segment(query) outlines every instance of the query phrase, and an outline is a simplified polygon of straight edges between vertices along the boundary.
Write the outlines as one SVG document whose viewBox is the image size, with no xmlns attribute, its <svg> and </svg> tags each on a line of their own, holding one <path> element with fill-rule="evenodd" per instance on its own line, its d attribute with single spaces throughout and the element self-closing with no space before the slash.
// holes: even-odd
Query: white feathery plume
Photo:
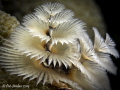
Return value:
<svg viewBox="0 0 120 90">
<path fill-rule="evenodd" d="M 109 88 L 109 81 L 107 77 L 107 75 L 105 71 L 105 69 L 103 69 L 100 65 L 93 61 L 88 60 L 84 60 L 84 62 L 80 63 L 81 62 L 77 62 L 76 66 L 74 62 L 74 64 L 81 72 L 82 73 L 84 74 L 86 78 L 87 78 L 91 81 L 91 85 L 92 83 L 94 87 L 95 86 L 96 89 L 95 90 L 99 89 L 108 88 Z M 106 87 L 105 88 L 104 84 L 101 84 L 101 79 L 106 79 L 106 83 L 105 81 L 106 85 L 105 83 Z M 108 90 L 110 89 L 105 89 Z"/>
<path fill-rule="evenodd" d="M 119 58 L 119 54 L 117 50 L 115 48 L 116 44 L 115 43 L 111 38 L 108 33 L 107 35 L 106 33 L 106 37 L 105 42 L 108 46 L 110 50 L 110 54 L 111 54 L 117 58 Z"/>
<path fill-rule="evenodd" d="M 115 47 L 117 45 L 115 43 L 111 38 L 108 33 L 106 33 L 106 37 L 105 42 L 107 45 Z"/>
<path fill-rule="evenodd" d="M 115 65 L 113 63 L 111 59 L 109 54 L 106 53 L 96 52 L 98 57 L 99 57 L 99 58 L 103 63 L 102 64 L 104 65 L 102 65 L 104 68 L 105 69 L 111 73 L 115 75 L 116 75 L 117 71 L 117 69 Z"/>
<path fill-rule="evenodd" d="M 56 65 L 57 61 L 60 67 L 62 63 L 66 66 L 66 69 L 69 65 L 70 67 L 72 63 L 71 64 L 71 60 L 75 61 L 73 60 L 78 60 L 78 59 L 80 56 L 78 52 L 78 49 L 77 44 L 79 43 L 74 42 L 74 45 L 70 43 L 71 44 L 65 44 L 64 42 L 63 46 L 60 42 L 58 43 L 53 45 L 51 49 L 50 50 L 51 52 L 49 56 L 49 61 L 48 61 L 50 65 L 53 61 L 54 65 Z"/>
<path fill-rule="evenodd" d="M 48 3 L 42 5 L 43 9 L 49 13 L 49 14 L 53 16 L 58 13 L 62 11 L 64 8 L 65 10 L 65 6 L 63 4 L 57 3 L 50 3 L 52 2 Z"/>
<path fill-rule="evenodd" d="M 34 13 L 36 17 L 37 16 L 40 20 L 43 20 L 44 22 L 48 22 L 48 19 L 50 19 L 50 14 L 46 11 L 40 6 L 37 7 L 39 8 L 36 8 Z"/>
<path fill-rule="evenodd" d="M 49 32 L 49 28 L 48 24 L 40 19 L 33 15 L 28 15 L 24 17 L 24 21 L 23 26 L 24 24 L 25 28 L 27 28 L 31 35 L 35 37 L 37 36 L 38 37 L 42 39 L 42 40 L 46 40 L 48 42 L 50 39 L 49 35 L 47 35 Z"/>
<path fill-rule="evenodd" d="M 115 56 L 115 57 L 119 57 L 119 55 L 116 49 L 114 48 L 115 44 L 108 35 L 109 34 L 106 34 L 106 38 L 105 42 L 104 40 L 101 36 L 96 28 L 93 28 L 93 29 L 95 33 L 95 39 L 94 46 L 96 53 L 99 58 L 101 62 L 100 63 L 103 68 L 110 72 L 114 74 L 116 74 L 116 71 L 117 69 L 113 63 L 111 59 L 109 54 L 111 54 Z"/>
<path fill-rule="evenodd" d="M 93 28 L 95 35 L 94 47 L 97 51 L 107 53 L 112 55 L 116 57 L 119 57 L 119 55 L 116 49 L 114 48 L 115 44 L 114 43 L 108 34 L 106 34 L 106 39 L 105 41 L 99 33 L 98 31 L 95 27 Z"/>
<path fill-rule="evenodd" d="M 16 50 L 21 51 L 21 54 L 26 54 L 26 56 L 30 56 L 31 58 L 36 57 L 38 59 L 45 57 L 46 58 L 47 58 L 49 54 L 48 50 L 47 52 L 45 48 L 44 48 L 46 43 L 44 42 L 46 41 L 42 41 L 37 37 L 31 37 L 33 36 L 28 33 L 30 32 L 27 32 L 26 28 L 25 28 L 21 26 L 20 26 L 18 27 L 17 27 L 14 33 L 14 34 L 11 35 L 11 42 L 13 43 L 14 49 L 18 49 Z"/>
<path fill-rule="evenodd" d="M 114 74 L 116 74 L 116 68 L 112 62 L 113 61 L 109 60 L 110 58 L 111 57 L 103 53 L 104 56 L 100 56 L 103 55 L 99 53 L 101 52 L 94 51 L 94 49 L 91 41 L 88 36 L 84 34 L 84 36 L 80 38 L 81 50 L 81 54 L 83 58 L 97 63 L 105 69 L 109 71 Z M 88 74 L 87 75 L 91 80 L 91 75 L 86 73 L 84 74 Z M 106 61 L 108 62 L 105 62 Z"/>
<path fill-rule="evenodd" d="M 106 90 L 110 90 L 109 80 L 106 73 L 104 69 L 96 63 L 92 62 L 94 61 L 88 61 L 88 60 L 83 63 L 83 64 L 89 72 L 93 75 L 93 79 L 91 80 L 96 87 L 97 85 L 98 90 L 100 90 L 104 88 Z M 104 82 L 101 81 L 104 80 Z M 101 82 L 102 82 L 102 83 L 101 84 Z"/>
<path fill-rule="evenodd" d="M 104 52 L 105 53 L 110 52 L 108 48 L 106 42 L 105 44 L 104 40 L 96 28 L 94 27 L 93 29 L 95 34 L 94 43 L 94 49 L 100 52 Z"/>
<path fill-rule="evenodd" d="M 37 85 L 41 82 L 42 82 L 44 86 L 45 83 L 55 84 L 52 82 L 55 82 L 63 87 L 64 83 L 71 85 L 75 90 L 98 90 L 96 89 L 105 90 L 110 90 L 108 76 L 107 78 L 106 70 L 114 74 L 116 74 L 117 69 L 113 63 L 110 57 L 110 54 L 116 57 L 116 58 L 120 57 L 118 52 L 115 48 L 115 44 L 108 34 L 106 34 L 106 40 L 104 40 L 96 28 L 93 28 L 95 34 L 94 45 L 93 44 L 87 33 L 84 31 L 85 23 L 80 20 L 74 18 L 74 13 L 70 10 L 65 9 L 64 5 L 57 3 L 46 3 L 36 8 L 34 13 L 25 16 L 22 25 L 18 26 L 14 31 L 10 37 L 11 38 L 4 41 L 3 46 L 0 46 L 0 65 L 12 74 L 16 74 L 19 76 L 24 76 L 23 79 L 29 78 L 29 80 L 37 79 L 36 84 Z M 101 83 L 101 80 L 105 81 Z M 62 82 L 63 84 L 60 83 Z"/>
<path fill-rule="evenodd" d="M 72 43 L 70 42 L 77 38 L 80 36 L 78 35 L 81 35 L 84 31 L 82 27 L 81 28 L 81 24 L 84 24 L 82 22 L 77 20 L 78 19 L 75 19 L 67 22 L 63 22 L 65 23 L 60 24 L 52 31 L 51 36 L 53 43 L 61 42 L 62 43 Z"/>
<path fill-rule="evenodd" d="M 2 52 L 4 53 L 0 53 L 0 60 L 4 66 L 2 66 L 8 70 L 6 71 L 10 71 L 12 75 L 13 74 L 18 74 L 18 76 L 24 76 L 24 78 L 22 79 L 29 78 L 30 76 L 30 80 L 37 78 L 38 79 L 37 81 L 37 85 L 42 80 L 45 82 L 42 84 L 46 84 L 44 83 L 49 82 L 49 80 L 48 82 L 49 78 L 53 80 L 50 81 L 55 81 L 59 83 L 60 80 L 66 81 L 67 83 L 67 80 L 63 77 L 63 78 L 57 74 L 54 70 L 44 67 L 45 66 L 39 63 L 41 61 L 39 60 L 36 61 L 35 58 L 31 59 L 29 58 L 31 57 L 27 57 L 24 55 L 20 55 L 20 52 L 16 51 L 18 50 L 13 49 L 12 45 L 11 43 L 11 47 L 7 46 L 9 47 L 0 47 L 2 48 L 1 51 Z M 13 53 L 11 56 L 11 52 Z M 1 56 L 5 55 L 4 56 L 4 57 Z M 12 56 L 11 57 L 11 58 L 8 57 Z M 9 49 L 8 51 L 6 50 Z M 9 66 L 8 64 L 9 62 Z M 64 80 L 62 79 L 64 78 Z"/>
<path fill-rule="evenodd" d="M 47 68 L 43 65 L 39 63 L 41 61 L 39 60 L 35 61 L 37 60 L 34 58 L 30 59 L 30 57 L 26 57 L 25 55 L 21 55 L 17 50 L 13 49 L 13 47 L 12 43 L 8 42 L 10 43 L 6 43 L 7 48 L 6 46 L 5 48 L 5 46 L 0 48 L 1 52 L 2 52 L 4 53 L 0 53 L 0 61 L 2 62 L 3 68 L 7 68 L 5 69 L 10 72 L 12 74 L 17 74 L 19 76 L 24 76 L 23 79 L 29 78 L 29 80 L 32 80 L 36 78 L 37 79 L 36 84 L 36 85 L 43 81 L 43 86 L 46 83 L 50 83 L 52 84 L 55 80 L 59 85 L 60 81 L 67 83 L 73 87 L 77 90 L 82 90 L 82 88 L 78 85 L 82 85 L 79 83 L 78 84 L 76 83 L 80 81 L 75 82 L 74 79 L 70 79 L 70 77 L 66 77 L 66 75 L 59 73 L 55 72 L 53 68 L 53 70 L 49 68 Z M 90 81 L 85 81 L 87 85 L 87 83 Z M 78 77 L 81 74 L 77 74 Z M 88 83 L 89 87 L 91 86 Z M 85 80 L 85 78 L 82 79 Z M 12 52 L 13 54 L 10 53 Z M 10 45 L 11 43 L 11 47 Z M 84 77 L 83 75 L 82 77 Z"/>
<path fill-rule="evenodd" d="M 87 78 L 84 74 L 74 67 L 73 66 L 71 72 L 70 76 L 67 77 L 71 80 L 75 80 L 82 89 L 83 90 L 88 90 L 86 89 L 92 90 L 96 89 L 96 86 L 95 88 L 93 83 L 90 83 L 92 82 L 88 79 L 90 78 Z M 71 78 L 72 77 L 74 78 Z M 73 86 L 73 85 L 72 84 L 72 86 Z"/>
<path fill-rule="evenodd" d="M 58 26 L 60 24 L 64 22 L 66 22 L 73 19 L 74 13 L 70 10 L 62 10 L 61 12 L 56 14 L 55 16 L 51 17 L 51 19 L 49 19 L 49 25 L 54 28 Z"/>
<path fill-rule="evenodd" d="M 85 59 L 96 62 L 96 56 L 93 46 L 92 42 L 86 33 L 83 33 L 85 34 L 81 37 L 79 39 L 81 47 L 81 54 L 83 58 L 84 56 L 84 60 Z"/>
</svg>

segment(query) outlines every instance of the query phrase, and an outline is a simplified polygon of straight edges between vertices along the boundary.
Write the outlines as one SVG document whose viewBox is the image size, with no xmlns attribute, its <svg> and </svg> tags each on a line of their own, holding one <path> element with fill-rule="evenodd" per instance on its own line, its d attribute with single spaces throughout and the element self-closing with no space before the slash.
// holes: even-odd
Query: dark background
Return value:
<svg viewBox="0 0 120 90">
<path fill-rule="evenodd" d="M 119 7 L 120 5 L 119 0 L 95 0 L 99 7 L 100 7 L 102 15 L 103 15 L 104 20 L 106 24 L 107 31 L 115 42 L 116 42 L 116 47 L 120 53 L 120 13 L 119 15 L 120 11 L 120 7 Z M 117 76 L 111 75 L 113 74 L 108 73 L 110 80 L 112 90 L 120 90 L 120 59 L 115 59 L 113 56 L 112 59 L 113 57 L 113 62 L 114 62 L 118 69 L 117 74 Z"/>
</svg>

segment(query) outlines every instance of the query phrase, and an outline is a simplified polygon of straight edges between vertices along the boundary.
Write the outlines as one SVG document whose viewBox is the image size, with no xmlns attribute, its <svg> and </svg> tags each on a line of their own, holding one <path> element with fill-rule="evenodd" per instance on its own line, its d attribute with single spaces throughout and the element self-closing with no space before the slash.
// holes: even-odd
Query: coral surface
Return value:
<svg viewBox="0 0 120 90">
<path fill-rule="evenodd" d="M 16 27 L 20 24 L 18 20 L 13 16 L 11 16 L 11 15 L 6 13 L 2 11 L 0 11 L 0 45 L 2 43 L 4 38 L 8 38 L 15 27 Z"/>
</svg>

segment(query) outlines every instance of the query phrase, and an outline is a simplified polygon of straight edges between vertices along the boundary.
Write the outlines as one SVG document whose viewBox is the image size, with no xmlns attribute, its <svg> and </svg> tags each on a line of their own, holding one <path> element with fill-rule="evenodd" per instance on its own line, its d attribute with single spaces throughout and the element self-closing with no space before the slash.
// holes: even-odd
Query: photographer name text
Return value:
<svg viewBox="0 0 120 90">
<path fill-rule="evenodd" d="M 3 83 L 2 88 L 29 88 L 29 85 L 25 85 L 15 84 L 4 84 Z"/>
</svg>

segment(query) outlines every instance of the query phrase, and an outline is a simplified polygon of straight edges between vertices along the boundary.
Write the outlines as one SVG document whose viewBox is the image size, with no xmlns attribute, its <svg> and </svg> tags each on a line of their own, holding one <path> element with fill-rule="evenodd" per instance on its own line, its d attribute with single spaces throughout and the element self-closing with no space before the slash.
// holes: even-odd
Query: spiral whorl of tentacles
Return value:
<svg viewBox="0 0 120 90">
<path fill-rule="evenodd" d="M 116 58 L 120 57 L 117 51 L 114 47 L 115 47 L 115 43 L 112 40 L 108 34 L 106 34 L 106 39 L 104 40 L 101 36 L 96 28 L 93 28 L 95 34 L 94 45 L 87 34 L 84 29 L 85 25 L 83 22 L 73 17 L 75 15 L 74 14 L 71 10 L 65 9 L 64 5 L 63 5 L 59 3 L 46 3 L 36 8 L 34 13 L 25 16 L 21 25 L 17 27 L 10 37 L 0 48 L 0 59 L 2 67 L 7 69 L 12 74 L 17 74 L 20 76 L 24 76 L 24 78 L 22 79 L 29 78 L 30 81 L 36 78 L 37 78 L 37 84 L 41 82 L 44 84 L 47 82 L 52 84 L 56 82 L 56 83 L 61 84 L 60 82 L 63 82 L 62 85 L 64 88 L 64 83 L 66 83 L 72 86 L 72 88 L 80 90 L 86 90 L 103 89 L 108 90 L 110 89 L 109 85 L 109 81 L 106 72 L 106 70 L 114 74 L 116 74 L 116 68 L 111 59 L 110 56 L 111 55 L 115 56 Z M 105 81 L 101 83 L 101 80 Z"/>
</svg>

